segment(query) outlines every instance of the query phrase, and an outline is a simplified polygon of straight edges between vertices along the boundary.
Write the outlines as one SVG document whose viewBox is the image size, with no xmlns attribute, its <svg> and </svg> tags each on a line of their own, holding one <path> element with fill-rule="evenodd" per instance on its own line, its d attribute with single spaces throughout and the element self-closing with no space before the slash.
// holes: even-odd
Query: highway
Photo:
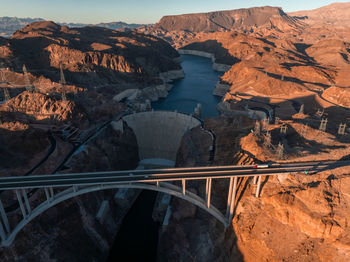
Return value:
<svg viewBox="0 0 350 262">
<path fill-rule="evenodd" d="M 325 161 L 323 162 L 310 162 L 279 164 L 266 164 L 239 166 L 218 166 L 204 167 L 182 168 L 158 169 L 140 170 L 115 171 L 86 173 L 64 174 L 57 174 L 28 176 L 6 177 L 0 178 L 0 190 L 13 190 L 27 188 L 62 187 L 77 186 L 83 186 L 101 184 L 120 184 L 138 182 L 154 182 L 171 181 L 192 180 L 211 178 L 222 178 L 273 175 L 303 172 L 306 176 L 325 170 L 350 165 L 350 161 Z M 305 174 L 305 170 L 309 174 Z"/>
</svg>

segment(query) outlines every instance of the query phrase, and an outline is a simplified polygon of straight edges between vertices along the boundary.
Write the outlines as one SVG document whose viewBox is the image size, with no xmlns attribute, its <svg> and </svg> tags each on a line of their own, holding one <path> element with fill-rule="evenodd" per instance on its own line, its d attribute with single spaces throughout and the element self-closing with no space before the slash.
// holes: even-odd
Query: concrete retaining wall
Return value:
<svg viewBox="0 0 350 262">
<path fill-rule="evenodd" d="M 179 54 L 188 55 L 194 55 L 203 57 L 210 58 L 213 64 L 212 66 L 213 70 L 220 72 L 226 72 L 233 66 L 231 65 L 215 63 L 216 59 L 214 54 L 202 51 L 194 50 L 183 49 L 179 49 L 177 50 Z"/>
<path fill-rule="evenodd" d="M 199 120 L 189 115 L 168 111 L 146 111 L 125 116 L 121 121 L 125 121 L 134 132 L 138 143 L 140 160 L 147 159 L 167 159 L 175 162 L 178 149 L 182 138 L 185 132 L 201 124 Z M 115 123 L 112 127 L 118 127 L 117 123 Z"/>
</svg>

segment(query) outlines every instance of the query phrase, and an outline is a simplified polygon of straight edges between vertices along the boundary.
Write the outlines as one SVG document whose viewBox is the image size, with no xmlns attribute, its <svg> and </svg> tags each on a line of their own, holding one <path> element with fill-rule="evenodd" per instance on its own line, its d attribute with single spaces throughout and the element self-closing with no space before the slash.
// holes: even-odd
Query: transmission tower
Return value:
<svg viewBox="0 0 350 262">
<path fill-rule="evenodd" d="M 259 134 L 260 136 L 260 122 L 258 121 L 255 122 L 254 133 L 253 131 L 254 135 L 258 136 Z"/>
<path fill-rule="evenodd" d="M 33 92 L 33 88 L 31 84 L 30 85 L 30 81 L 28 75 L 27 69 L 25 65 L 26 64 L 23 64 L 23 68 L 22 68 L 23 70 L 25 83 L 25 87 L 28 92 Z"/>
<path fill-rule="evenodd" d="M 65 86 L 66 82 L 63 71 L 63 66 L 61 62 L 60 65 L 60 83 L 59 81 L 61 88 L 62 96 L 62 100 L 65 101 L 66 99 L 66 94 L 64 84 Z"/>
<path fill-rule="evenodd" d="M 325 132 L 326 130 L 328 119 L 322 119 L 320 125 L 319 130 Z"/>
<path fill-rule="evenodd" d="M 269 124 L 270 120 L 269 118 L 264 118 L 263 123 L 262 129 L 263 131 L 267 131 L 268 129 Z"/>
<path fill-rule="evenodd" d="M 287 127 L 288 126 L 284 125 L 280 127 L 280 134 L 282 135 L 286 135 L 287 131 Z"/>
<path fill-rule="evenodd" d="M 279 117 L 275 117 L 275 125 L 278 125 L 280 121 L 280 118 Z"/>
<path fill-rule="evenodd" d="M 276 157 L 279 159 L 283 159 L 284 153 L 284 148 L 282 143 L 279 143 L 276 150 Z"/>
<path fill-rule="evenodd" d="M 346 123 L 343 124 L 342 122 L 339 126 L 338 130 L 338 134 L 341 135 L 345 135 L 346 133 Z"/>
<path fill-rule="evenodd" d="M 4 92 L 4 97 L 5 101 L 7 101 L 11 99 L 9 92 L 10 91 L 6 88 L 3 88 Z"/>
<path fill-rule="evenodd" d="M 322 117 L 324 113 L 324 109 L 322 109 L 322 112 L 319 108 L 316 113 L 316 117 L 321 118 Z"/>
<path fill-rule="evenodd" d="M 271 133 L 269 132 L 268 131 L 264 137 L 264 141 L 263 145 L 266 147 L 270 147 L 271 145 Z"/>
</svg>

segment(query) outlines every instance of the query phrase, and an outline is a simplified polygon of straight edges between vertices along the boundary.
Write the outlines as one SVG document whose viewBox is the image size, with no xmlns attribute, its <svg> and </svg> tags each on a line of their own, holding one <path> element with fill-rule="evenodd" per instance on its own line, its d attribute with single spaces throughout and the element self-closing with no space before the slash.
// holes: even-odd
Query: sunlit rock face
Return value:
<svg viewBox="0 0 350 262">
<path fill-rule="evenodd" d="M 61 26 L 49 21 L 31 23 L 20 30 L 16 31 L 10 39 L 0 39 L 0 57 L 3 67 L 9 70 L 2 70 L 5 74 L 6 81 L 12 84 L 24 84 L 23 74 L 18 74 L 22 69 L 22 64 L 26 65 L 29 71 L 29 80 L 42 91 L 57 91 L 59 79 L 59 69 L 61 63 L 68 83 L 76 87 L 87 88 L 110 85 L 117 89 L 120 84 L 127 82 L 160 84 L 161 80 L 158 74 L 173 70 L 182 69 L 176 61 L 180 57 L 177 53 L 168 43 L 155 37 L 144 35 L 133 31 L 121 32 L 99 27 L 68 28 L 67 26 Z"/>
</svg>

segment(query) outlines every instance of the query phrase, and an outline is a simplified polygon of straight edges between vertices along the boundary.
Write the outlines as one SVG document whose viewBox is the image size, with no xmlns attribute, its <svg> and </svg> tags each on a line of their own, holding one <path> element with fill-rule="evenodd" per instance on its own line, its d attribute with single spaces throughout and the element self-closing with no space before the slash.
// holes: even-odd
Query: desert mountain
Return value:
<svg viewBox="0 0 350 262">
<path fill-rule="evenodd" d="M 266 6 L 264 7 L 258 7 L 225 11 L 221 11 L 205 13 L 191 14 L 172 16 L 164 16 L 154 27 L 170 31 L 190 31 L 195 33 L 202 32 L 206 32 L 234 30 L 250 31 L 259 27 L 274 28 L 281 30 L 283 30 L 300 27 L 301 25 L 297 20 L 287 15 L 281 8 Z"/>
<path fill-rule="evenodd" d="M 345 3 L 335 3 L 319 8 L 313 10 L 309 10 L 293 12 L 287 14 L 289 15 L 311 25 L 316 25 L 325 24 L 329 26 L 350 27 L 350 2 Z"/>
<path fill-rule="evenodd" d="M 51 83 L 57 83 L 59 79 L 59 66 L 62 62 L 67 82 L 73 85 L 89 87 L 120 83 L 127 79 L 134 82 L 140 79 L 148 81 L 157 77 L 158 73 L 181 68 L 172 60 L 178 56 L 177 52 L 164 41 L 151 36 L 147 36 L 134 32 L 117 32 L 109 29 L 98 27 L 88 27 L 71 29 L 65 26 L 61 26 L 52 22 L 45 21 L 33 23 L 18 31 L 9 39 L 2 38 L 0 49 L 0 62 L 9 70 L 5 71 L 6 79 L 14 80 L 16 74 L 17 84 L 23 84 L 23 76 L 17 75 L 22 69 L 23 63 L 29 68 L 31 82 L 39 88 L 45 88 L 43 84 L 47 78 Z"/>
<path fill-rule="evenodd" d="M 170 16 L 165 16 L 156 24 L 139 28 L 140 31 L 160 37 L 171 43 L 174 47 L 178 48 L 187 44 L 199 35 L 205 34 L 211 32 L 234 31 L 252 35 L 263 36 L 268 35 L 279 38 L 283 35 L 290 34 L 295 35 L 300 33 L 306 25 L 300 19 L 294 18 L 285 13 L 281 8 L 277 7 L 263 6 L 265 7 L 257 7 L 242 9 L 204 13 L 190 14 Z"/>
<path fill-rule="evenodd" d="M 11 38 L 0 38 L 0 87 L 7 88 L 11 99 L 0 105 L 0 110 L 5 118 L 0 119 L 3 122 L 17 121 L 21 119 L 26 123 L 31 121 L 46 120 L 79 122 L 79 120 L 88 118 L 93 119 L 115 114 L 116 104 L 110 100 L 117 94 L 127 89 L 132 88 L 136 89 L 153 88 L 164 83 L 164 77 L 160 74 L 173 70 L 182 69 L 176 61 L 179 55 L 169 44 L 162 40 L 152 36 L 148 36 L 135 32 L 118 32 L 110 29 L 99 27 L 70 28 L 47 21 L 33 23 L 15 32 Z M 60 74 L 61 66 L 64 74 L 65 83 L 61 84 L 61 78 Z M 34 92 L 22 92 L 29 86 L 34 87 Z M 23 64 L 27 67 L 28 75 L 24 74 Z M 1 88 L 0 99 L 4 99 L 5 95 Z"/>
<path fill-rule="evenodd" d="M 28 18 L 6 17 L 0 17 L 0 36 L 5 37 L 9 37 L 16 31 L 31 23 L 41 21 L 45 21 L 44 19 L 40 18 Z M 96 26 L 108 28 L 113 30 L 125 28 L 130 29 L 136 28 L 144 25 L 140 24 L 129 24 L 124 22 L 118 21 L 120 22 L 101 23 L 97 24 L 94 25 Z M 71 23 L 67 22 L 69 23 L 57 23 L 62 26 L 77 27 L 84 27 L 93 24 L 75 23 Z"/>
</svg>

